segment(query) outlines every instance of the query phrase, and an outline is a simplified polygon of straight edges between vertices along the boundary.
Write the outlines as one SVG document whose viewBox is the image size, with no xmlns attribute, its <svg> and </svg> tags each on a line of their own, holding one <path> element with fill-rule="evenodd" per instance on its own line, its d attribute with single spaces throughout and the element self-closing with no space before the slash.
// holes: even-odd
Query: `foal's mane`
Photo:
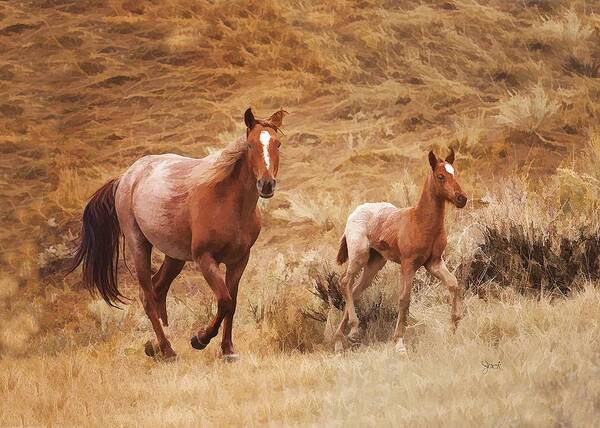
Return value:
<svg viewBox="0 0 600 428">
<path fill-rule="evenodd" d="M 230 176 L 235 168 L 239 160 L 243 157 L 247 150 L 246 139 L 246 135 L 242 135 L 234 141 L 226 146 L 219 154 L 217 158 L 200 176 L 200 182 L 209 186 L 215 185 L 221 182 Z M 256 122 L 265 127 L 273 128 L 276 132 L 280 131 L 279 127 L 267 120 L 256 120 Z"/>
</svg>

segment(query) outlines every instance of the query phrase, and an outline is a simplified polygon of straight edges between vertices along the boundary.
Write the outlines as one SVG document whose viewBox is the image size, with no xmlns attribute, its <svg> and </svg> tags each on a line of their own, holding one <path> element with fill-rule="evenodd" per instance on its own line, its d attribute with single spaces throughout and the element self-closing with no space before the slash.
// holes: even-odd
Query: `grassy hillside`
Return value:
<svg viewBox="0 0 600 428">
<path fill-rule="evenodd" d="M 600 139 L 600 3 L 596 1 L 349 1 L 332 3 L 219 1 L 40 0 L 0 2 L 0 269 L 0 359 L 4 368 L 0 374 L 0 421 L 8 425 L 107 423 L 121 425 L 261 423 L 400 424 L 588 425 L 600 413 L 598 320 L 600 297 L 596 282 L 600 241 L 598 222 Z M 261 117 L 283 106 L 288 112 L 276 197 L 262 202 L 264 225 L 241 286 L 233 340 L 244 359 L 231 367 L 220 362 L 217 343 L 200 353 L 190 349 L 187 337 L 215 311 L 212 293 L 190 264 L 172 287 L 169 335 L 181 360 L 169 365 L 146 359 L 142 346 L 152 333 L 138 301 L 123 311 L 111 310 L 82 290 L 77 274 L 65 278 L 63 271 L 79 230 L 82 207 L 92 192 L 144 154 L 172 152 L 199 158 L 222 147 L 243 132 L 242 113 L 249 105 Z M 386 200 L 402 206 L 414 202 L 428 168 L 427 150 L 444 153 L 450 146 L 456 148 L 459 180 L 472 201 L 465 210 L 448 210 L 448 259 L 465 289 L 465 317 L 455 336 L 450 333 L 447 292 L 421 272 L 418 276 L 408 332 L 410 360 L 399 362 L 384 340 L 391 334 L 397 293 L 397 267 L 389 265 L 363 302 L 364 348 L 336 356 L 327 342 L 328 325 L 340 315 L 310 292 L 331 273 L 336 246 L 348 213 L 360 202 Z M 137 284 L 121 265 L 120 284 L 126 295 L 137 296 Z M 500 369 L 482 373 L 481 361 L 502 362 Z M 163 256 L 154 254 L 155 269 Z"/>
</svg>

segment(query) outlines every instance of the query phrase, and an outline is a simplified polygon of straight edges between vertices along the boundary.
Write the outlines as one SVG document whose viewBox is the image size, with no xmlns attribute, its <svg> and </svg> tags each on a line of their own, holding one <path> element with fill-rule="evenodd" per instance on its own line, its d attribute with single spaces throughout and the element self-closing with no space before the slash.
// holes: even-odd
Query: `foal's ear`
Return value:
<svg viewBox="0 0 600 428">
<path fill-rule="evenodd" d="M 433 151 L 430 151 L 428 156 L 429 158 L 429 162 L 432 169 L 434 171 L 439 161 Z"/>
<path fill-rule="evenodd" d="M 282 126 L 283 119 L 286 114 L 288 114 L 288 112 L 283 109 L 280 109 L 271 115 L 267 120 L 269 122 L 276 126 L 278 128 Z"/>
<path fill-rule="evenodd" d="M 245 111 L 244 116 L 244 120 L 246 125 L 248 129 L 252 129 L 255 125 L 256 124 L 256 120 L 251 110 L 251 108 L 249 108 Z"/>
<path fill-rule="evenodd" d="M 450 164 L 454 164 L 453 163 L 455 159 L 455 153 L 453 148 L 451 148 L 450 154 L 446 157 L 445 161 Z"/>
</svg>

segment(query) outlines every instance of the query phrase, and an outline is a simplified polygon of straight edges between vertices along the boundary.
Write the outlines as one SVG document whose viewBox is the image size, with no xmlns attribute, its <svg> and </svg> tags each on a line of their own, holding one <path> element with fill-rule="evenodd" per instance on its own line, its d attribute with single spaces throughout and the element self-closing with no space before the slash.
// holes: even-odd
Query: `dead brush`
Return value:
<svg viewBox="0 0 600 428">
<path fill-rule="evenodd" d="M 467 287 L 481 296 L 492 282 L 504 287 L 512 287 L 520 291 L 536 291 L 559 295 L 568 295 L 575 289 L 576 279 L 580 277 L 591 280 L 600 278 L 598 258 L 600 254 L 600 230 L 580 227 L 576 233 L 563 233 L 558 229 L 542 231 L 513 222 L 505 233 L 495 226 L 483 226 L 483 242 L 470 260 L 463 262 L 459 268 L 466 280 Z"/>
<path fill-rule="evenodd" d="M 343 312 L 345 305 L 345 299 L 339 288 L 340 279 L 340 275 L 328 265 L 324 265 L 321 271 L 314 274 L 314 289 L 310 291 L 323 302 L 320 309 L 308 308 L 302 308 L 301 313 L 307 318 L 312 319 L 323 323 L 327 321 L 327 313 L 331 307 Z M 381 281 L 380 277 L 376 277 L 371 288 L 379 290 L 373 299 L 359 299 L 355 302 L 357 315 L 362 326 L 366 327 L 378 321 L 389 322 L 395 322 L 397 315 L 397 309 L 394 304 L 388 300 L 379 286 Z"/>
<path fill-rule="evenodd" d="M 584 77 L 592 78 L 596 78 L 600 77 L 600 62 L 594 61 L 586 61 L 578 58 L 574 56 L 570 56 L 567 62 L 564 67 L 565 71 L 570 74 L 575 74 Z"/>
</svg>

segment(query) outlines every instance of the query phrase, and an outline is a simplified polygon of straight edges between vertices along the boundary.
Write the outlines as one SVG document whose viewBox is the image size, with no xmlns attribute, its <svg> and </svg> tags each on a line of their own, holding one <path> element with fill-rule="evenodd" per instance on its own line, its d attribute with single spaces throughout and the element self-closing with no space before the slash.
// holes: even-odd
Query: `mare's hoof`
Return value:
<svg viewBox="0 0 600 428">
<path fill-rule="evenodd" d="M 239 361 L 240 358 L 238 354 L 232 353 L 234 354 L 224 354 L 222 357 L 223 361 L 227 363 L 234 363 L 238 361 Z"/>
<path fill-rule="evenodd" d="M 194 349 L 201 350 L 203 350 L 209 344 L 205 344 L 201 342 L 200 341 L 197 336 L 197 335 L 192 336 L 192 337 L 190 341 L 191 345 Z"/>
<path fill-rule="evenodd" d="M 145 343 L 144 347 L 144 351 L 146 355 L 150 357 L 155 357 L 159 351 L 152 340 L 149 340 Z"/>
<path fill-rule="evenodd" d="M 176 359 L 177 355 L 170 347 L 165 351 L 161 351 L 159 345 L 154 341 L 150 340 L 145 343 L 144 347 L 144 351 L 147 356 L 160 360 L 165 361 L 172 361 Z"/>
</svg>

